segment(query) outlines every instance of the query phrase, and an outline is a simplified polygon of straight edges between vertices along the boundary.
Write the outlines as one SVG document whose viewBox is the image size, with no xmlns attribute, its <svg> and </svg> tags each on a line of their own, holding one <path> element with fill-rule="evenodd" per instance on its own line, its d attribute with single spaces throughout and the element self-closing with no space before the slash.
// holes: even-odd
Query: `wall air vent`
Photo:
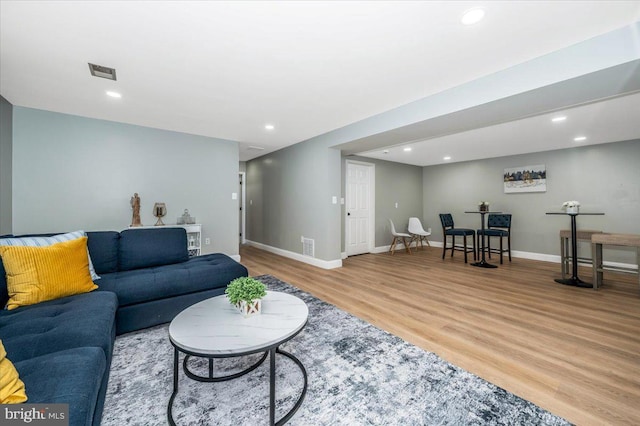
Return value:
<svg viewBox="0 0 640 426">
<path fill-rule="evenodd" d="M 315 243 L 314 239 L 306 238 L 302 237 L 303 249 L 303 255 L 314 257 L 314 249 Z"/>
<path fill-rule="evenodd" d="M 92 76 L 104 78 L 111 80 L 116 80 L 116 69 L 107 67 L 90 63 L 88 63 L 90 70 Z"/>
</svg>

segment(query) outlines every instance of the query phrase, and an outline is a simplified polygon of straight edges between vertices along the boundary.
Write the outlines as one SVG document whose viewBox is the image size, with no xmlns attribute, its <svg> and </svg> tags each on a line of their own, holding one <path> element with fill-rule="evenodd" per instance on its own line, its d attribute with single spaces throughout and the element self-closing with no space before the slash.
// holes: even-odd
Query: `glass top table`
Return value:
<svg viewBox="0 0 640 426">
<path fill-rule="evenodd" d="M 483 235 L 481 245 L 481 260 L 477 262 L 471 263 L 471 267 L 472 266 L 487 268 L 496 268 L 499 266 L 486 262 L 485 255 L 485 240 Z M 475 210 L 473 211 L 464 211 L 467 213 L 471 214 L 473 213 L 481 215 L 481 230 L 484 235 L 485 227 L 485 214 L 499 214 L 503 212 L 499 211 L 485 211 Z"/>
<path fill-rule="evenodd" d="M 577 240 L 576 231 L 577 233 L 576 218 L 579 215 L 604 215 L 604 213 L 590 212 L 578 212 L 574 213 L 558 212 L 547 212 L 546 215 L 568 215 L 571 219 L 571 240 L 572 250 L 571 254 L 572 260 L 572 276 L 567 279 L 555 279 L 555 282 L 566 285 L 587 288 L 593 288 L 592 284 L 585 282 L 578 277 L 577 246 Z"/>
</svg>

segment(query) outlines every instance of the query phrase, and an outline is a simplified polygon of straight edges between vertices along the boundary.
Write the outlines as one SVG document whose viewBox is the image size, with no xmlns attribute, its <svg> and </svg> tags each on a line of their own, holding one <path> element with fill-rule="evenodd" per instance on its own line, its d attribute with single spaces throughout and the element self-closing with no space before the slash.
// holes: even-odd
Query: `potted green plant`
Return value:
<svg viewBox="0 0 640 426">
<path fill-rule="evenodd" d="M 229 283 L 225 291 L 228 299 L 231 304 L 237 307 L 240 312 L 246 317 L 256 314 L 260 314 L 261 310 L 261 300 L 266 294 L 266 287 L 262 282 L 250 277 L 241 277 L 235 279 Z"/>
</svg>

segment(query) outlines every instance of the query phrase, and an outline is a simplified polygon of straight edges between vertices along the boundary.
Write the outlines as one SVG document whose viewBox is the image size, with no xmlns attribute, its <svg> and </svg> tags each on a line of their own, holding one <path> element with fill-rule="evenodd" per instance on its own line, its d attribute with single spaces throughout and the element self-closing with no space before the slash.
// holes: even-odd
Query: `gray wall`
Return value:
<svg viewBox="0 0 640 426">
<path fill-rule="evenodd" d="M 422 217 L 423 211 L 422 167 L 415 166 L 357 156 L 343 157 L 342 181 L 342 197 L 345 197 L 345 182 L 346 160 L 352 160 L 375 164 L 375 247 L 388 246 L 391 242 L 392 238 L 388 219 L 393 220 L 397 232 L 406 232 L 409 217 L 414 216 L 420 218 L 425 229 L 430 226 L 435 228 L 435 223 L 428 222 Z M 345 251 L 345 242 L 344 219 L 342 225 L 342 250 Z M 342 214 L 343 220 L 346 213 L 342 205 Z M 397 201 L 398 208 L 394 207 Z"/>
<path fill-rule="evenodd" d="M 340 197 L 340 171 L 341 159 L 339 151 L 328 147 L 332 139 L 327 136 L 321 136 L 286 148 L 247 162 L 247 239 L 270 246 L 296 253 L 302 253 L 301 235 L 315 240 L 315 257 L 322 260 L 331 261 L 340 260 L 340 203 L 332 204 L 332 196 Z"/>
<path fill-rule="evenodd" d="M 12 142 L 13 134 L 12 127 L 13 107 L 4 97 L 0 96 L 0 234 L 8 234 L 12 232 Z"/>
<path fill-rule="evenodd" d="M 443 241 L 438 213 L 452 212 L 457 227 L 480 228 L 479 215 L 465 214 L 465 210 L 477 209 L 478 201 L 490 200 L 491 209 L 513 213 L 512 234 L 512 248 L 519 251 L 559 255 L 558 230 L 571 228 L 568 216 L 545 215 L 546 212 L 561 211 L 562 202 L 569 200 L 579 200 L 583 212 L 604 212 L 605 216 L 577 216 L 578 229 L 598 229 L 607 232 L 614 232 L 640 234 L 640 139 L 592 146 L 444 165 L 424 167 L 423 172 L 424 206 L 424 218 L 432 224 L 434 241 Z M 502 178 L 504 168 L 545 163 L 547 172 L 547 191 L 543 193 L 528 193 L 504 194 Z M 607 254 L 606 260 L 636 263 L 630 251 L 616 250 Z"/>
<path fill-rule="evenodd" d="M 203 253 L 214 252 L 238 254 L 238 200 L 232 200 L 231 194 L 238 191 L 238 144 L 235 142 L 20 107 L 14 107 L 13 120 L 13 233 L 28 233 L 67 231 L 76 229 L 93 230 L 121 230 L 127 228 L 131 221 L 130 197 L 137 191 L 141 198 L 141 217 L 143 225 L 153 225 L 156 219 L 152 214 L 153 202 L 166 202 L 168 211 L 164 223 L 174 223 L 186 207 L 203 227 L 203 238 L 211 238 L 211 245 L 203 245 Z"/>
</svg>

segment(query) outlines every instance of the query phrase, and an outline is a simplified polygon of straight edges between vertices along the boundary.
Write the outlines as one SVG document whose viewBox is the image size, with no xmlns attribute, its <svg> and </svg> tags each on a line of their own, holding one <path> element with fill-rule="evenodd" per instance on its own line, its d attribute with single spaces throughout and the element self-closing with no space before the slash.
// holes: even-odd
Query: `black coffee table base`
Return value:
<svg viewBox="0 0 640 426">
<path fill-rule="evenodd" d="M 578 287 L 585 288 L 592 288 L 593 286 L 592 284 L 585 282 L 579 278 L 577 277 L 571 277 L 573 278 L 563 279 L 555 279 L 554 281 L 561 284 L 565 285 Z"/>
<path fill-rule="evenodd" d="M 270 407 L 269 412 L 270 420 L 269 425 L 276 426 L 284 425 L 294 415 L 301 405 L 306 395 L 308 383 L 307 373 L 301 361 L 293 355 L 283 350 L 276 346 L 266 351 L 257 362 L 246 369 L 232 375 L 213 377 L 213 359 L 223 357 L 205 355 L 185 352 L 185 357 L 183 361 L 183 368 L 185 375 L 194 380 L 202 382 L 220 382 L 234 379 L 242 376 L 254 370 L 263 363 L 268 355 L 270 360 Z M 275 382 L 276 374 L 275 357 L 276 353 L 282 355 L 292 360 L 299 368 L 302 373 L 304 382 L 301 394 L 294 406 L 279 420 L 275 422 Z M 174 400 L 178 392 L 179 353 L 183 351 L 174 346 L 174 370 L 173 391 L 169 401 L 167 411 L 168 421 L 171 426 L 176 426 L 172 413 L 172 408 Z M 201 376 L 194 373 L 188 368 L 188 361 L 191 356 L 208 359 L 209 365 L 209 372 L 208 376 Z"/>
</svg>

